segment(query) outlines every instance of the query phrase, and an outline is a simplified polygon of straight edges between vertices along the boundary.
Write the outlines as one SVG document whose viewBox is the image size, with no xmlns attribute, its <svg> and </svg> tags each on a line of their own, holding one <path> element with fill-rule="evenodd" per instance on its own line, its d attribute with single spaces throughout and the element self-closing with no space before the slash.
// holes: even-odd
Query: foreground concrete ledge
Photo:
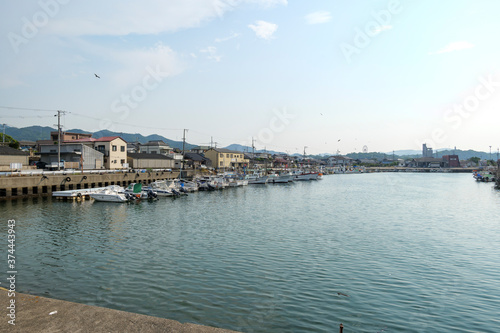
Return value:
<svg viewBox="0 0 500 333">
<path fill-rule="evenodd" d="M 76 333 L 97 332 L 170 332 L 193 333 L 230 333 L 234 331 L 186 323 L 184 324 L 171 320 L 99 307 L 52 299 L 43 297 L 17 293 L 15 298 L 10 298 L 7 290 L 0 288 L 0 332 L 72 332 Z M 9 324 L 9 311 L 10 299 L 15 299 L 15 325 Z"/>
</svg>

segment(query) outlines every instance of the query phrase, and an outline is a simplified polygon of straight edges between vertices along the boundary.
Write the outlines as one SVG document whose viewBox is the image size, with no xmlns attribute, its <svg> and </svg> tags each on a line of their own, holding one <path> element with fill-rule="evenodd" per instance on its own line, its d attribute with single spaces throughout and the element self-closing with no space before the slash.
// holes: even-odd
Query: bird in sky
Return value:
<svg viewBox="0 0 500 333">
<path fill-rule="evenodd" d="M 338 142 L 342 141 L 340 140 L 342 139 L 338 139 Z"/>
<path fill-rule="evenodd" d="M 94 74 L 96 78 L 100 78 L 100 76 L 98 76 L 98 75 L 94 73 Z"/>
</svg>

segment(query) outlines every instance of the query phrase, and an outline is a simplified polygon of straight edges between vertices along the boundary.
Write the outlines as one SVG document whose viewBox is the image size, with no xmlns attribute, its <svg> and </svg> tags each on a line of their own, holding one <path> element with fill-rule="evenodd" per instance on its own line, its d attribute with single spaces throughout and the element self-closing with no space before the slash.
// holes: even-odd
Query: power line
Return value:
<svg viewBox="0 0 500 333">
<path fill-rule="evenodd" d="M 56 112 L 59 110 L 53 109 L 42 109 L 28 108 L 14 107 L 4 106 L 0 106 L 0 108 L 6 109 L 23 110 L 33 111 L 50 112 Z"/>
</svg>

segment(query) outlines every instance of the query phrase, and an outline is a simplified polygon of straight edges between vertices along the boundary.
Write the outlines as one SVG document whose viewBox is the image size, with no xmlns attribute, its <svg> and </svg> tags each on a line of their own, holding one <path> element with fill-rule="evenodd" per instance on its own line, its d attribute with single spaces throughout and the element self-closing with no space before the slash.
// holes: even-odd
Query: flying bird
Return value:
<svg viewBox="0 0 500 333">
<path fill-rule="evenodd" d="M 342 139 L 338 139 L 338 142 L 342 141 L 340 140 Z"/>
<path fill-rule="evenodd" d="M 98 75 L 94 73 L 94 74 L 96 78 L 100 78 L 100 76 L 98 76 Z"/>
</svg>

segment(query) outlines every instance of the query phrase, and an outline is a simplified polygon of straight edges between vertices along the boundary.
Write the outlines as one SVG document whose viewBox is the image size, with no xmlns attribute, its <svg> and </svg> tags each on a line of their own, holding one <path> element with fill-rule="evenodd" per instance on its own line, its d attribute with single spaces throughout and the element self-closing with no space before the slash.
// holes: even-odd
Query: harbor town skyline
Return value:
<svg viewBox="0 0 500 333">
<path fill-rule="evenodd" d="M 301 154 L 304 147 L 312 154 L 331 152 L 361 152 L 366 145 L 370 151 L 419 150 L 424 142 L 435 149 L 454 148 L 497 152 L 500 97 L 500 78 L 497 61 L 500 47 L 492 42 L 500 24 L 496 19 L 500 4 L 492 1 L 464 2 L 451 1 L 410 3 L 401 1 L 367 1 L 361 6 L 347 2 L 333 3 L 322 1 L 295 3 L 284 0 L 176 1 L 160 4 L 154 1 L 134 2 L 81 3 L 57 0 L 4 3 L 0 21 L 1 41 L 0 67 L 3 74 L 0 80 L 0 117 L 6 126 L 21 127 L 35 125 L 55 127 L 54 109 L 67 111 L 63 118 L 64 129 L 80 128 L 87 131 L 111 130 L 117 132 L 156 134 L 180 141 L 185 128 L 189 129 L 187 141 L 206 146 L 213 139 L 221 147 L 233 144 L 250 145 L 252 136 L 258 148 Z"/>
</svg>

